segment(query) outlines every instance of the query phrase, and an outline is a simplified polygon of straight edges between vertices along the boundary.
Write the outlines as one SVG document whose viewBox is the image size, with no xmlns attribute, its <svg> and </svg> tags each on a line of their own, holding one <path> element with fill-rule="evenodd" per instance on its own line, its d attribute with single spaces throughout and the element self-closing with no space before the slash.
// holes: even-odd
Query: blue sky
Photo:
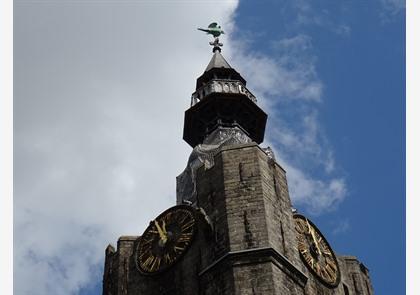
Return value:
<svg viewBox="0 0 420 295">
<path fill-rule="evenodd" d="M 347 191 L 345 199 L 333 210 L 312 218 L 326 234 L 338 253 L 356 255 L 370 270 L 376 294 L 404 294 L 405 287 L 405 213 L 405 62 L 405 10 L 393 10 L 379 1 L 307 1 L 307 10 L 299 7 L 303 1 L 262 1 L 258 2 L 242 1 L 236 13 L 237 26 L 247 34 L 253 35 L 249 50 L 270 56 L 274 55 L 271 43 L 275 40 L 301 35 L 307 36 L 311 44 L 308 54 L 314 59 L 316 77 L 323 85 L 320 103 L 317 107 L 319 123 L 328 142 L 328 148 L 333 151 L 338 172 L 345 179 Z M 295 113 L 301 101 L 282 105 L 283 109 L 278 112 L 289 120 L 291 128 L 299 132 L 299 123 Z M 315 165 L 296 164 L 320 179 L 328 176 Z M 299 158 L 298 152 L 294 157 Z"/>
<path fill-rule="evenodd" d="M 405 282 L 404 227 L 405 190 L 405 15 L 404 2 L 396 0 L 348 1 L 230 1 L 216 2 L 114 1 L 16 1 L 14 9 L 14 228 L 15 232 L 14 269 L 16 294 L 101 294 L 104 249 L 108 243 L 115 244 L 118 236 L 141 234 L 148 221 L 175 202 L 175 177 L 184 169 L 191 149 L 182 140 L 183 111 L 189 106 L 189 96 L 194 91 L 195 80 L 205 68 L 211 57 L 208 37 L 195 30 L 217 20 L 225 29 L 223 54 L 232 66 L 240 72 L 269 116 L 264 146 L 269 145 L 275 150 L 277 160 L 286 169 L 292 201 L 299 211 L 311 217 L 326 236 L 337 253 L 355 255 L 370 269 L 376 294 L 403 294 Z"/>
</svg>

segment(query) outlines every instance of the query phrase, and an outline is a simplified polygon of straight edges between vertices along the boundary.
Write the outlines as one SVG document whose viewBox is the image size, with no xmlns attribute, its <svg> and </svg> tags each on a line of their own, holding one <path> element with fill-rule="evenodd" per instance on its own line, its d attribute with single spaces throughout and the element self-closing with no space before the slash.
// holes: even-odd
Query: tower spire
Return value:
<svg viewBox="0 0 420 295">
<path fill-rule="evenodd" d="M 224 33 L 216 23 L 211 23 L 207 29 L 198 29 L 214 36 L 214 41 L 209 43 L 213 48 L 213 55 L 203 74 L 197 79 L 196 88 L 191 98 L 191 107 L 185 113 L 183 139 L 193 148 L 200 144 L 204 144 L 215 143 L 215 134 L 223 134 L 223 138 L 231 136 L 230 134 L 240 134 L 240 142 L 255 142 L 259 144 L 263 141 L 267 116 L 264 111 L 257 106 L 257 99 L 246 87 L 246 80 L 232 67 L 229 64 L 221 54 L 221 46 L 223 45 L 219 40 L 219 36 Z"/>
</svg>

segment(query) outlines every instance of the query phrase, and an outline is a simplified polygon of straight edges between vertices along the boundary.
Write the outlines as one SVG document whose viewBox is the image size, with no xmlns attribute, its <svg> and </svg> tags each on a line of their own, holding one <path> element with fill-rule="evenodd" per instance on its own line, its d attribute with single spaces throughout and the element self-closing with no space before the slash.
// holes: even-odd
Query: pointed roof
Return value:
<svg viewBox="0 0 420 295">
<path fill-rule="evenodd" d="M 214 68 L 223 68 L 230 69 L 232 68 L 227 62 L 218 50 L 216 50 L 213 55 L 213 56 L 208 65 L 204 72 L 206 72 Z"/>
<path fill-rule="evenodd" d="M 196 90 L 208 82 L 212 79 L 216 78 L 221 79 L 238 80 L 242 82 L 246 87 L 246 80 L 242 78 L 240 74 L 233 68 L 232 68 L 221 54 L 220 50 L 215 50 L 213 55 L 209 63 L 204 72 L 197 80 L 196 86 Z"/>
</svg>

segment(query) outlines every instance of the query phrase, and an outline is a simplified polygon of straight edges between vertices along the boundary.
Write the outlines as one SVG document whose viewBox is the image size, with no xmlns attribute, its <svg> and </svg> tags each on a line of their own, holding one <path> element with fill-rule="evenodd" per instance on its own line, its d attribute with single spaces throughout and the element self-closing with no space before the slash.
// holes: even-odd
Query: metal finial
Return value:
<svg viewBox="0 0 420 295">
<path fill-rule="evenodd" d="M 207 34 L 211 34 L 215 38 L 213 42 L 209 42 L 209 44 L 213 46 L 213 52 L 217 51 L 221 52 L 221 46 L 223 46 L 223 44 L 219 42 L 219 41 L 218 37 L 222 34 L 224 34 L 224 32 L 219 24 L 218 26 L 216 22 L 214 22 L 210 24 L 207 29 L 199 28 L 197 29 L 206 32 Z"/>
<path fill-rule="evenodd" d="M 209 44 L 213 46 L 213 52 L 217 51 L 221 52 L 221 48 L 223 45 L 224 44 L 219 42 L 219 38 L 217 37 L 216 37 L 213 42 L 209 42 Z"/>
</svg>

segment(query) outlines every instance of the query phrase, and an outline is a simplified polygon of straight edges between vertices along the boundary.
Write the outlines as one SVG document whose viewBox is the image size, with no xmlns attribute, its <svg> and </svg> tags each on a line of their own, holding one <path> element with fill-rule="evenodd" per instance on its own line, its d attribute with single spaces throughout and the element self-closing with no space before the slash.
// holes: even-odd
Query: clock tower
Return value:
<svg viewBox="0 0 420 295">
<path fill-rule="evenodd" d="M 203 74 L 198 77 L 195 91 L 192 95 L 190 108 L 185 112 L 183 139 L 193 148 L 185 169 L 177 178 L 176 204 L 152 220 L 141 236 L 123 236 L 119 238 L 116 250 L 111 244 L 106 248 L 103 284 L 103 295 L 164 295 L 280 294 L 323 295 L 372 295 L 373 291 L 368 269 L 353 256 L 342 256 L 335 253 L 333 248 L 313 222 L 293 209 L 289 195 L 285 170 L 276 160 L 272 150 L 259 145 L 264 138 L 267 115 L 258 105 L 257 99 L 246 86 L 246 81 L 221 55 L 221 44 L 215 34 L 224 32 L 213 23 L 207 29 L 215 38 L 212 57 Z"/>
</svg>

